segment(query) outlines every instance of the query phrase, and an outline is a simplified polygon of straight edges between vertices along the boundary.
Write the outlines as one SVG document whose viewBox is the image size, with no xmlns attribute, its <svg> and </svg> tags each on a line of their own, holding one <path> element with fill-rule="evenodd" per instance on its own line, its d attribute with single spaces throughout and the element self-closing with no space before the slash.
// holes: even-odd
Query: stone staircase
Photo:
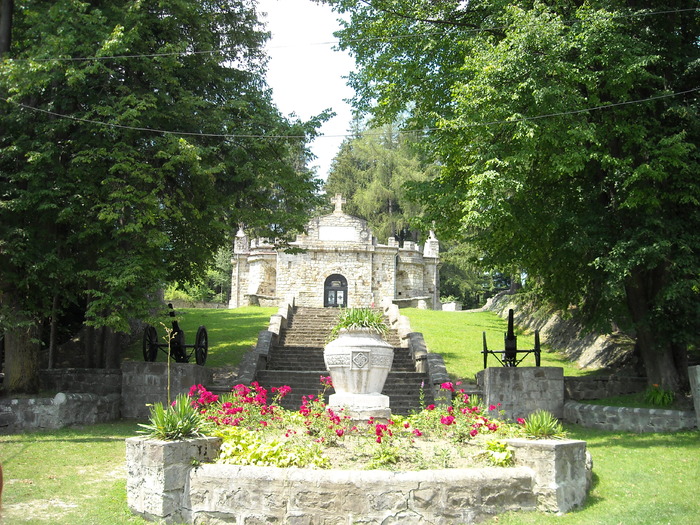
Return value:
<svg viewBox="0 0 700 525">
<path fill-rule="evenodd" d="M 267 369 L 258 371 L 255 379 L 263 386 L 268 389 L 274 386 L 289 385 L 293 391 L 282 400 L 282 406 L 292 410 L 297 410 L 301 404 L 302 396 L 311 394 L 318 395 L 323 388 L 320 382 L 320 377 L 329 375 L 323 360 L 323 349 L 339 313 L 338 309 L 297 307 L 294 313 L 290 318 L 286 329 L 282 331 L 278 345 L 273 346 L 268 356 Z M 390 397 L 391 411 L 395 414 L 407 414 L 412 410 L 420 410 L 421 383 L 429 384 L 427 374 L 416 372 L 414 363 L 406 348 L 401 348 L 398 333 L 392 329 L 385 338 L 395 349 L 393 364 L 382 393 Z M 433 402 L 430 389 L 426 387 L 424 403 L 428 404 Z M 332 388 L 326 392 L 326 399 L 334 392 Z"/>
</svg>

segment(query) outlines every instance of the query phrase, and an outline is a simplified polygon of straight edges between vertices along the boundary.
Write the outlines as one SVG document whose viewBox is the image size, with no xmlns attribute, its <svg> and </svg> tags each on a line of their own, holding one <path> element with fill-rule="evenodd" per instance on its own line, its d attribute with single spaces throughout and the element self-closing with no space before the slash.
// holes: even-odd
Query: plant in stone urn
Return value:
<svg viewBox="0 0 700 525">
<path fill-rule="evenodd" d="M 336 393 L 329 398 L 330 406 L 341 406 L 372 415 L 374 409 L 380 410 L 379 417 L 389 410 L 389 398 L 381 394 L 385 382 L 393 362 L 393 347 L 382 339 L 388 329 L 381 312 L 366 308 L 351 308 L 342 311 L 330 337 L 336 337 L 324 347 L 324 361 L 330 373 Z"/>
</svg>

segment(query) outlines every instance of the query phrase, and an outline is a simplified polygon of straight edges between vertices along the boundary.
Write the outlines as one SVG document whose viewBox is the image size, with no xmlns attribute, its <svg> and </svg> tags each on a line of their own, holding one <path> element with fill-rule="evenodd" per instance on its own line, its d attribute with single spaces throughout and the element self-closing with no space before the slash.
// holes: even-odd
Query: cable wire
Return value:
<svg viewBox="0 0 700 525">
<path fill-rule="evenodd" d="M 123 125 L 67 115 L 27 105 L 0 97 L 4 101 L 27 110 L 49 115 L 53 117 L 113 128 L 168 135 L 231 139 L 239 138 L 258 139 L 305 139 L 307 135 L 278 135 L 256 134 L 220 134 L 189 132 Z M 417 130 L 401 130 L 400 134 L 417 134 L 438 131 L 447 129 L 456 130 L 476 127 L 518 123 L 562 116 L 572 115 L 614 108 L 628 105 L 639 104 L 688 94 L 699 91 L 700 87 L 696 87 L 685 91 L 664 94 L 641 99 L 608 104 L 586 108 L 532 116 L 509 120 L 502 120 L 459 124 L 454 126 L 434 127 Z M 357 133 L 330 135 L 320 134 L 314 138 L 347 138 L 356 137 Z"/>
</svg>

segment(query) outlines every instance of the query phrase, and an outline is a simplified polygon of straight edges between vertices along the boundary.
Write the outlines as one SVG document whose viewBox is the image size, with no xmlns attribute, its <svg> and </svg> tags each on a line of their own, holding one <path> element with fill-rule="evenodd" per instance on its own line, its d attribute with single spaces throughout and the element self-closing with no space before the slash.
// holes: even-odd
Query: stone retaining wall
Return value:
<svg viewBox="0 0 700 525">
<path fill-rule="evenodd" d="M 569 422 L 579 424 L 585 427 L 616 431 L 623 431 L 644 433 L 649 432 L 672 432 L 690 429 L 697 427 L 697 419 L 694 411 L 683 411 L 659 409 L 652 409 L 606 406 L 582 403 L 570 400 L 564 404 L 564 419 Z"/>
<path fill-rule="evenodd" d="M 127 499 L 130 510 L 151 520 L 163 520 L 168 523 L 253 523 L 324 524 L 386 523 L 419 524 L 474 523 L 504 512 L 541 510 L 555 512 L 567 512 L 584 503 L 590 486 L 591 464 L 583 441 L 565 440 L 534 441 L 519 439 L 507 441 L 514 448 L 515 468 L 496 468 L 452 469 L 397 472 L 380 470 L 356 471 L 242 466 L 199 463 L 213 457 L 220 443 L 213 438 L 175 442 L 164 442 L 137 437 L 127 439 Z"/>
<path fill-rule="evenodd" d="M 151 411 L 147 405 L 157 403 L 167 404 L 168 376 L 168 363 L 162 362 L 123 362 L 122 370 L 121 416 L 125 418 L 146 419 Z M 192 385 L 210 383 L 212 370 L 199 365 L 170 362 L 170 379 L 171 401 L 180 393 L 188 393 Z"/>
<path fill-rule="evenodd" d="M 38 430 L 57 429 L 76 424 L 84 425 L 111 421 L 119 419 L 120 394 L 99 395 L 86 393 L 58 393 L 52 398 L 22 399 L 5 399 L 0 402 L 0 433 L 7 434 Z"/>
<path fill-rule="evenodd" d="M 603 376 L 597 377 L 576 377 L 568 376 L 564 378 L 566 398 L 578 401 L 598 399 L 602 399 L 610 397 L 636 393 L 644 391 L 647 386 L 647 378 L 639 377 Z"/>
<path fill-rule="evenodd" d="M 62 369 L 41 370 L 40 374 L 42 389 L 54 392 L 89 393 L 100 395 L 120 394 L 122 387 L 122 373 L 120 369 L 68 368 Z"/>
</svg>

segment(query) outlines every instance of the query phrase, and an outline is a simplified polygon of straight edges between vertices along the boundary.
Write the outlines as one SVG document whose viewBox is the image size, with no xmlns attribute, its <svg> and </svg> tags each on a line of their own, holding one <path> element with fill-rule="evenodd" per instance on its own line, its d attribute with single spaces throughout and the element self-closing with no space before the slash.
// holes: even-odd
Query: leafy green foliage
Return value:
<svg viewBox="0 0 700 525">
<path fill-rule="evenodd" d="M 164 407 L 162 403 L 156 403 L 150 408 L 149 424 L 139 424 L 145 430 L 141 432 L 154 439 L 173 441 L 198 437 L 202 436 L 206 422 L 195 406 L 193 406 L 188 395 L 180 394 L 171 406 Z"/>
<path fill-rule="evenodd" d="M 576 304 L 591 323 L 607 329 L 612 321 L 637 334 L 637 341 L 649 380 L 671 390 L 682 389 L 687 349 L 700 329 L 699 271 L 700 215 L 698 93 L 700 46 L 700 18 L 695 1 L 679 0 L 669 10 L 647 2 L 632 4 L 608 0 L 587 2 L 427 1 L 366 2 L 359 0 L 325 0 L 348 19 L 340 34 L 341 46 L 354 54 L 359 68 L 351 77 L 358 108 L 372 113 L 382 123 L 405 115 L 408 128 L 433 130 L 425 144 L 442 167 L 439 175 L 424 183 L 412 184 L 411 194 L 426 205 L 425 224 L 435 223 L 439 238 L 451 236 L 480 250 L 484 270 L 513 268 L 526 273 L 531 287 L 563 309 Z"/>
<path fill-rule="evenodd" d="M 506 467 L 513 465 L 513 452 L 504 441 L 498 440 L 492 440 L 487 442 L 485 448 L 488 460 L 495 466 Z"/>
<path fill-rule="evenodd" d="M 564 429 L 558 419 L 554 417 L 551 413 L 545 410 L 537 410 L 524 419 L 523 426 L 523 431 L 527 437 L 538 439 L 545 438 L 562 438 L 566 436 Z"/>
<path fill-rule="evenodd" d="M 330 339 L 336 339 L 342 329 L 367 329 L 382 336 L 387 333 L 388 327 L 384 319 L 383 313 L 379 310 L 375 310 L 371 308 L 349 308 L 341 310 L 336 323 L 333 327 L 330 333 Z"/>
<path fill-rule="evenodd" d="M 675 395 L 673 391 L 666 390 L 660 387 L 656 384 L 652 385 L 645 391 L 644 400 L 654 406 L 661 407 L 667 407 L 673 403 L 675 399 Z"/>
<path fill-rule="evenodd" d="M 344 209 L 347 213 L 361 217 L 367 220 L 375 236 L 383 242 L 389 237 L 396 237 L 401 243 L 405 239 L 417 241 L 414 218 L 422 214 L 422 206 L 408 198 L 404 187 L 409 182 L 425 181 L 436 170 L 435 166 L 425 160 L 418 151 L 416 138 L 410 135 L 400 134 L 394 125 L 386 125 L 379 128 L 365 130 L 356 137 L 345 141 L 336 156 L 324 188 L 327 195 L 343 194 L 347 202 Z"/>
<path fill-rule="evenodd" d="M 145 1 L 43 2 L 14 2 L 12 44 L 0 63 L 0 258 L 1 330 L 7 330 L 24 321 L 40 325 L 48 318 L 60 319 L 69 308 L 80 310 L 88 324 L 127 331 L 129 318 L 147 318 L 160 288 L 167 282 L 195 282 L 203 277 L 217 249 L 225 245 L 241 223 L 263 235 L 284 240 L 304 227 L 308 210 L 316 205 L 319 181 L 305 165 L 311 155 L 306 146 L 327 114 L 303 122 L 284 118 L 273 104 L 271 93 L 264 80 L 266 33 L 258 20 L 254 4 L 237 0 L 227 2 Z"/>
</svg>

